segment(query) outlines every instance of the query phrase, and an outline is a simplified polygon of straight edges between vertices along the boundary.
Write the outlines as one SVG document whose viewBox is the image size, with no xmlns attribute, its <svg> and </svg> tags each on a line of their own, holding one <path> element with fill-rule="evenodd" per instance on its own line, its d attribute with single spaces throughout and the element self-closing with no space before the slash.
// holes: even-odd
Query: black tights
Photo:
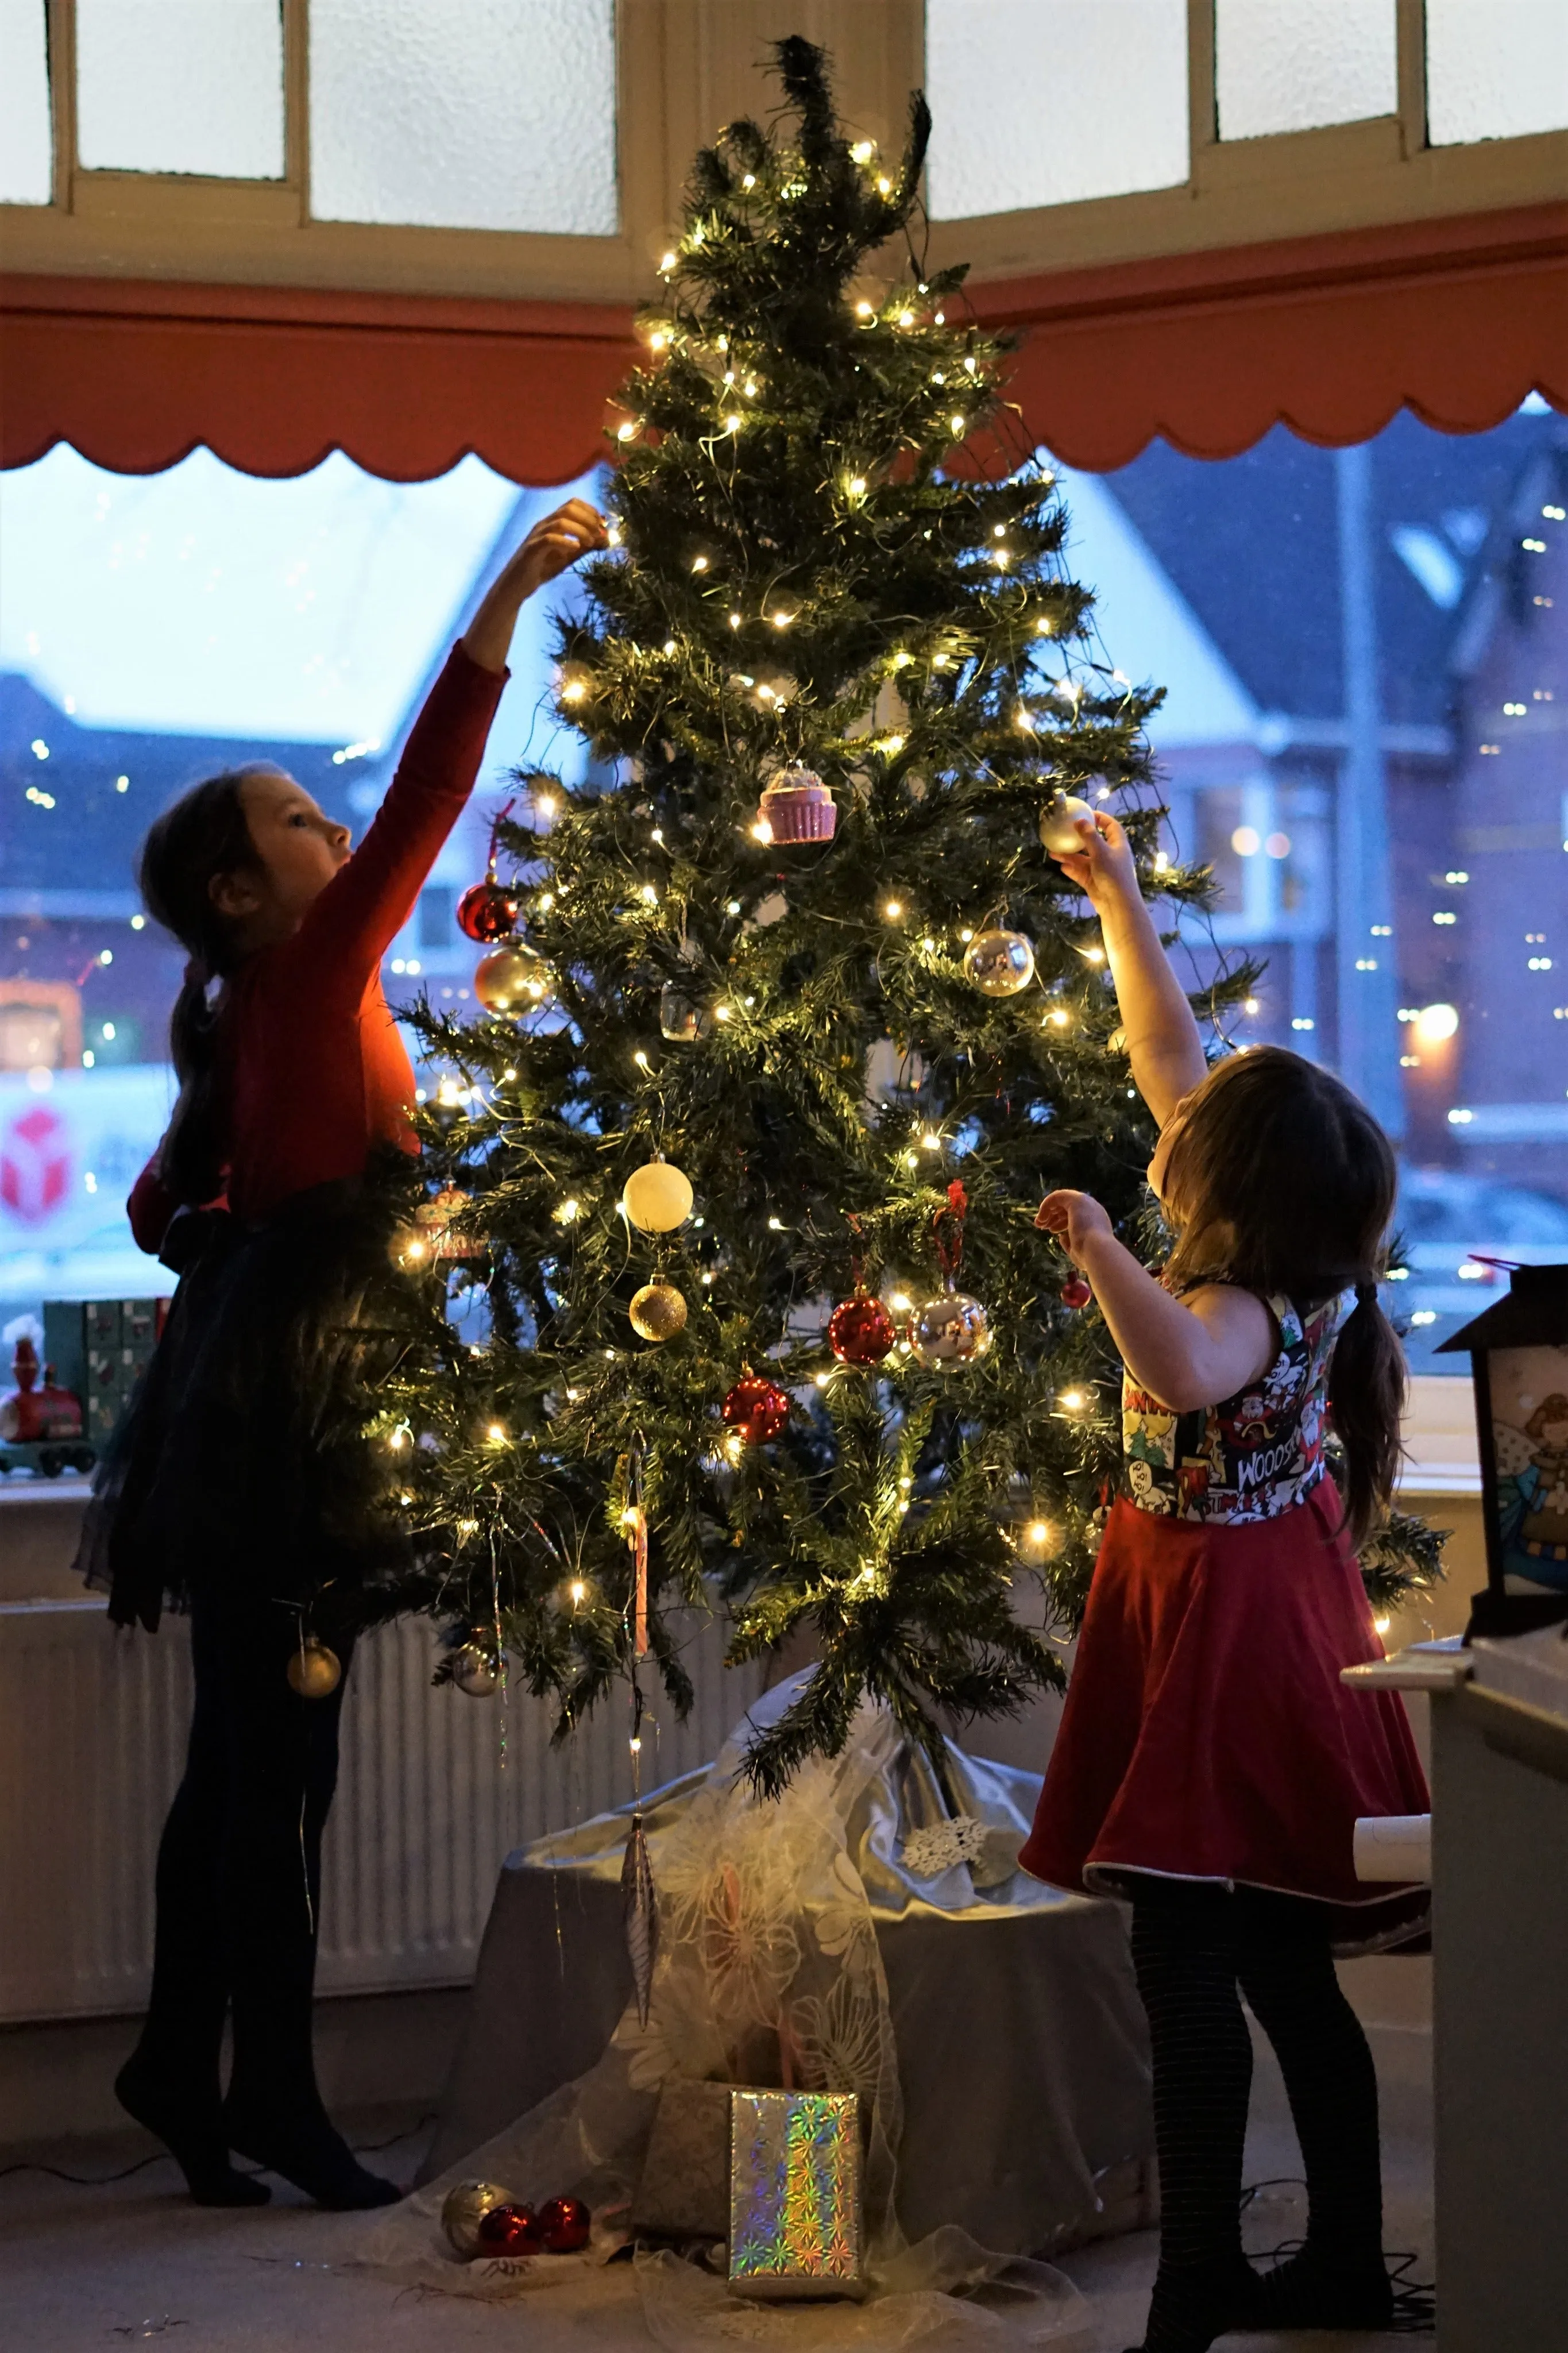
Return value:
<svg viewBox="0 0 1568 2353">
<path fill-rule="evenodd" d="M 1162 2212 L 1160 2272 L 1145 2343 L 1149 2353 L 1200 2353 L 1226 2326 L 1267 2326 L 1268 2281 L 1254 2281 L 1242 2255 L 1239 2213 L 1252 2058 L 1243 1994 L 1278 2055 L 1301 2150 L 1309 2197 L 1308 2255 L 1312 2272 L 1364 2284 L 1384 2277 L 1377 2092 L 1373 2063 L 1363 2032 L 1336 1978 L 1324 1907 L 1303 1899 L 1260 1891 L 1148 1877 L 1134 1883 L 1132 1947 L 1138 1983 L 1150 2024 Z"/>
<path fill-rule="evenodd" d="M 287 1683 L 287 1664 L 300 1640 L 295 1612 L 265 1599 L 242 1600 L 231 1594 L 196 1599 L 191 1609 L 195 1704 L 185 1772 L 165 1823 L 157 1861 L 154 1978 L 136 2067 L 195 2118 L 219 2116 L 221 2044 L 226 2014 L 233 2010 L 232 2107 L 322 2123 L 312 2055 L 311 2010 L 320 1907 L 321 1841 L 337 1778 L 339 1721 L 353 1644 L 352 1635 L 331 1635 L 345 1680 L 323 1700 L 299 1697 Z"/>
</svg>

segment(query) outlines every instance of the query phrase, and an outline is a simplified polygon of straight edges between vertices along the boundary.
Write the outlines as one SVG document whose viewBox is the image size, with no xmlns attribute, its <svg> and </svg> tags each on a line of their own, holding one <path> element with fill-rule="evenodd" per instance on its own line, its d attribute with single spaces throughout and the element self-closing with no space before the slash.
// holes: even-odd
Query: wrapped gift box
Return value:
<svg viewBox="0 0 1568 2353">
<path fill-rule="evenodd" d="M 854 2094 L 735 2089 L 731 2099 L 730 2245 L 729 2283 L 733 2293 L 750 2297 L 800 2298 L 861 2295 L 859 2102 Z"/>
</svg>

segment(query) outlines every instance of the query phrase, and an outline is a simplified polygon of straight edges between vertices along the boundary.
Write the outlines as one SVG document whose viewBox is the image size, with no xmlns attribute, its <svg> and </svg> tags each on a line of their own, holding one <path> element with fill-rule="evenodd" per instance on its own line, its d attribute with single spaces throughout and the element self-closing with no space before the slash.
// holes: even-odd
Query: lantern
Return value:
<svg viewBox="0 0 1568 2353">
<path fill-rule="evenodd" d="M 1469 1633 L 1485 1636 L 1517 1633 L 1568 1617 L 1568 1265 L 1514 1267 L 1508 1295 L 1442 1344 L 1438 1352 L 1468 1352 L 1471 1359 L 1479 1435 L 1488 1564 L 1488 1588 L 1473 1598 Z"/>
</svg>

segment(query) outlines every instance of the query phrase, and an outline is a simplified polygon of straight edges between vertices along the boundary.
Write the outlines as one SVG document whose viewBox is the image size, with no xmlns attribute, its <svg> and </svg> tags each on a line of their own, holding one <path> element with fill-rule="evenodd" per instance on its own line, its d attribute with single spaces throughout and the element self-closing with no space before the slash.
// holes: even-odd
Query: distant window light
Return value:
<svg viewBox="0 0 1568 2353">
<path fill-rule="evenodd" d="M 1568 13 L 1557 0 L 1426 0 L 1427 134 L 1433 147 L 1539 133 L 1568 126 Z"/>
<path fill-rule="evenodd" d="M 1443 539 L 1426 526 L 1402 525 L 1392 526 L 1389 537 L 1396 554 L 1432 602 L 1446 611 L 1455 609 L 1463 594 L 1465 579 L 1464 567 Z"/>
<path fill-rule="evenodd" d="M 78 156 L 82 168 L 265 180 L 281 180 L 285 169 L 282 21 L 278 0 L 224 0 L 224 5 L 192 6 L 187 0 L 76 0 Z"/>
<path fill-rule="evenodd" d="M 1186 0 L 1122 0 L 1112 9 L 1099 0 L 927 0 L 925 80 L 935 121 L 928 170 L 932 216 L 958 219 L 1184 185 L 1190 174 Z"/>
<path fill-rule="evenodd" d="M 459 10 L 447 0 L 310 0 L 311 210 L 317 218 L 460 228 L 609 236 L 619 227 L 616 146 L 615 0 L 467 0 Z"/>
<path fill-rule="evenodd" d="M 5 49 L 0 73 L 0 203 L 46 206 L 51 201 L 53 152 L 45 0 L 8 0 L 0 14 L 0 37 Z"/>
<path fill-rule="evenodd" d="M 1398 112 L 1395 0 L 1215 0 L 1215 107 L 1221 139 L 1233 140 L 1296 132 Z"/>
</svg>

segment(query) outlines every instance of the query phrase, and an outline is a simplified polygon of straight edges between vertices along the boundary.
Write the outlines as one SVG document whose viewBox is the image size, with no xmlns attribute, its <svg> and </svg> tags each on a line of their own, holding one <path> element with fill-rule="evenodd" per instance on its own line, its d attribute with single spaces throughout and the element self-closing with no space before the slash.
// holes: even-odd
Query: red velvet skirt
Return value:
<svg viewBox="0 0 1568 2353">
<path fill-rule="evenodd" d="M 1371 1950 L 1419 1931 L 1428 1891 L 1366 1885 L 1355 1879 L 1352 1845 L 1357 1816 L 1425 1813 L 1431 1801 L 1403 1703 L 1395 1693 L 1357 1694 L 1339 1683 L 1340 1669 L 1384 1656 L 1331 1479 L 1323 1478 L 1299 1507 L 1268 1522 L 1228 1525 L 1155 1516 L 1121 1499 L 1111 1511 L 1097 1564 L 1060 1725 L 1021 1866 L 1062 1888 L 1125 1894 L 1127 1874 L 1149 1873 L 1267 1888 L 1316 1899 L 1332 1907 L 1334 1941 L 1342 1950 Z"/>
</svg>

